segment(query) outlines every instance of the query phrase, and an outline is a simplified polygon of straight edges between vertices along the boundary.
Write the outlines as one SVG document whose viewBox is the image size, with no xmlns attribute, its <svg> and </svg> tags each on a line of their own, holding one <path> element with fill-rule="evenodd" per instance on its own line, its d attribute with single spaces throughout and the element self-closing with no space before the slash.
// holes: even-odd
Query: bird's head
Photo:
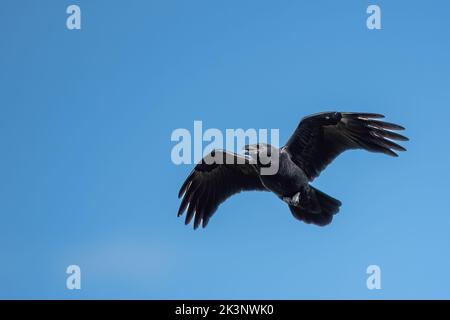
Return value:
<svg viewBox="0 0 450 320">
<path fill-rule="evenodd" d="M 244 153 L 246 157 L 260 165 L 269 165 L 273 161 L 272 157 L 278 154 L 278 149 L 268 144 L 264 143 L 254 144 L 244 146 Z"/>
</svg>

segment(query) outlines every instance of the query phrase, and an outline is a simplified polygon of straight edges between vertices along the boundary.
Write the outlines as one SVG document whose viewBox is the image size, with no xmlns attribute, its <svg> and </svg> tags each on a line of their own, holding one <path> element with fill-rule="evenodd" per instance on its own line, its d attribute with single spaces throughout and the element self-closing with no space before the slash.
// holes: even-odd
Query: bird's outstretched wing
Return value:
<svg viewBox="0 0 450 320">
<path fill-rule="evenodd" d="M 210 218 L 217 209 L 219 205 L 232 195 L 245 190 L 266 190 L 261 181 L 257 170 L 243 157 L 236 154 L 220 150 L 214 150 L 197 165 L 190 174 L 182 186 L 179 192 L 179 198 L 183 197 L 178 213 L 180 217 L 187 208 L 185 224 L 189 224 L 195 214 L 194 223 L 194 230 L 202 223 L 202 227 L 206 227 Z"/>
<path fill-rule="evenodd" d="M 295 163 L 304 170 L 305 174 L 312 180 L 319 175 L 322 170 L 341 153 L 347 150 L 354 149 L 364 149 L 368 151 L 384 153 L 391 156 L 398 156 L 393 150 L 400 151 L 405 151 L 406 149 L 391 140 L 407 141 L 409 139 L 390 130 L 405 130 L 402 126 L 374 119 L 385 117 L 380 114 L 348 112 L 326 112 L 316 114 L 303 118 L 297 128 L 284 147 L 288 152 Z"/>
</svg>

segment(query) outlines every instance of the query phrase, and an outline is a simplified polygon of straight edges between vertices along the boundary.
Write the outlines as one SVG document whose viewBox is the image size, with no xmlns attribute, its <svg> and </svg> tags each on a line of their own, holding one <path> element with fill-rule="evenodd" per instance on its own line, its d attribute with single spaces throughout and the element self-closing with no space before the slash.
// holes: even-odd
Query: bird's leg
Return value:
<svg viewBox="0 0 450 320">
<path fill-rule="evenodd" d="M 291 197 L 282 197 L 282 200 L 288 204 L 289 205 L 295 206 L 295 207 L 299 206 L 300 202 L 300 192 L 298 192 Z"/>
</svg>

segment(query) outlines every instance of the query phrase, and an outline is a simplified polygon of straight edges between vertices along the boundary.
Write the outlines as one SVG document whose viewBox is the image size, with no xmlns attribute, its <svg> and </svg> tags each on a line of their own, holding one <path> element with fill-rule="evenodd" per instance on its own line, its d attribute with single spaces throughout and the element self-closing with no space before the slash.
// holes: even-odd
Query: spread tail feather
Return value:
<svg viewBox="0 0 450 320">
<path fill-rule="evenodd" d="M 334 198 L 311 186 L 310 185 L 311 190 L 315 197 L 314 203 L 308 208 L 304 206 L 297 206 L 289 205 L 290 210 L 294 217 L 306 223 L 311 223 L 320 226 L 324 226 L 328 224 L 332 221 L 334 215 L 338 212 L 341 205 L 340 201 Z"/>
</svg>

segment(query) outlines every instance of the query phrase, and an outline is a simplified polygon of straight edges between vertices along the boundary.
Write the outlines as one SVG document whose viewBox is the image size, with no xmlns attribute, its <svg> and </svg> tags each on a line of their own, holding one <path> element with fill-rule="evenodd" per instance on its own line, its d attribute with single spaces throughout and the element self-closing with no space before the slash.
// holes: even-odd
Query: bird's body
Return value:
<svg viewBox="0 0 450 320">
<path fill-rule="evenodd" d="M 263 184 L 266 188 L 280 197 L 291 197 L 301 190 L 303 188 L 308 185 L 308 179 L 302 169 L 293 162 L 290 156 L 285 150 L 272 147 L 274 149 L 278 152 L 278 171 L 273 175 L 261 175 L 260 177 Z"/>
<path fill-rule="evenodd" d="M 393 150 L 405 151 L 405 149 L 391 140 L 408 140 L 407 138 L 390 130 L 403 130 L 404 128 L 395 124 L 374 120 L 385 116 L 371 113 L 326 112 L 305 117 L 300 123 L 286 145 L 279 149 L 267 144 L 246 145 L 244 156 L 220 150 L 214 150 L 197 165 L 183 184 L 179 192 L 179 197 L 183 197 L 178 213 L 179 217 L 187 208 L 186 225 L 194 218 L 194 229 L 201 224 L 205 227 L 220 204 L 232 195 L 246 190 L 270 191 L 287 203 L 294 217 L 304 222 L 323 226 L 329 224 L 341 205 L 340 201 L 309 185 L 331 161 L 344 151 L 352 149 L 360 149 L 397 156 Z M 264 169 L 273 164 L 278 170 L 269 174 L 264 174 Z"/>
</svg>

